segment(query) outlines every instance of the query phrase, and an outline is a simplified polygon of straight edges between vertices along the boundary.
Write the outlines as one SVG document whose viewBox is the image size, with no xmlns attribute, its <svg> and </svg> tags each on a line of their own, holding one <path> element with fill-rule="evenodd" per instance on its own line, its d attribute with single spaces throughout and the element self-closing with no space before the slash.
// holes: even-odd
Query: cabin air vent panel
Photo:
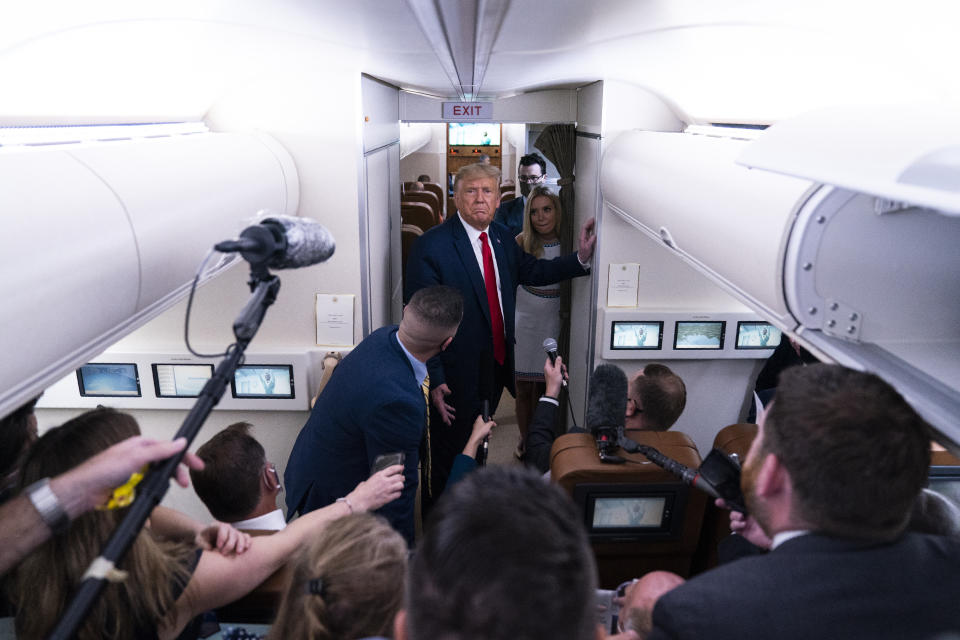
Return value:
<svg viewBox="0 0 960 640">
<path fill-rule="evenodd" d="M 48 146 L 53 145 L 72 145 L 86 143 L 108 142 L 190 135 L 209 133 L 207 126 L 202 122 L 175 122 L 171 123 L 158 123 L 98 125 L 52 126 L 9 127 L 0 127 L 0 148 Z"/>
</svg>

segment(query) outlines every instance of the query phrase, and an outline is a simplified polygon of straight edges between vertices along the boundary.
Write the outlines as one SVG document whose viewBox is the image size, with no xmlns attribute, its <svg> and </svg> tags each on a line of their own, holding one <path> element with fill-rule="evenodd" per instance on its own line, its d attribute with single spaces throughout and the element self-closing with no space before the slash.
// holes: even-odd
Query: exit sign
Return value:
<svg viewBox="0 0 960 640">
<path fill-rule="evenodd" d="M 464 120 L 468 121 L 479 120 L 484 120 L 488 121 L 492 120 L 493 102 L 443 102 L 443 120 L 456 121 Z"/>
</svg>

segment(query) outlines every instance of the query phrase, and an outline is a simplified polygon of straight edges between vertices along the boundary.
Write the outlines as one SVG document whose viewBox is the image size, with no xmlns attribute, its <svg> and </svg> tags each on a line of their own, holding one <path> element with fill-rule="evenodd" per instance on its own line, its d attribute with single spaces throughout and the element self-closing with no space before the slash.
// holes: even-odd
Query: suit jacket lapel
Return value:
<svg viewBox="0 0 960 640">
<path fill-rule="evenodd" d="M 488 324 L 491 324 L 489 307 L 487 303 L 486 290 L 482 272 L 478 264 L 474 250 L 458 216 L 454 216 L 450 221 L 455 249 L 471 282 Z"/>
<path fill-rule="evenodd" d="M 500 282 L 501 307 L 502 306 L 505 325 L 509 324 L 507 318 L 512 319 L 514 314 L 513 308 L 515 301 L 513 277 L 509 262 L 509 248 L 504 246 L 504 242 L 516 242 L 506 237 L 506 234 L 499 233 L 500 229 L 494 230 L 492 223 L 488 230 L 496 259 Z M 514 333 L 512 327 L 506 327 L 506 333 L 508 337 Z"/>
</svg>

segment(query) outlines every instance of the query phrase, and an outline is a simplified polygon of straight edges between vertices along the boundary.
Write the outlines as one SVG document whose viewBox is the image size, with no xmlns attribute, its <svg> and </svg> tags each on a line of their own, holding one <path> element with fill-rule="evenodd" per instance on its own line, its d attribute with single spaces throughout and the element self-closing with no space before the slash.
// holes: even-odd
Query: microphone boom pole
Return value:
<svg viewBox="0 0 960 640">
<path fill-rule="evenodd" d="M 249 284 L 253 293 L 250 301 L 241 312 L 234 324 L 236 343 L 229 348 L 226 356 L 216 368 L 212 377 L 204 386 L 194 405 L 174 438 L 186 437 L 187 446 L 179 453 L 170 458 L 151 465 L 137 489 L 138 495 L 96 559 L 91 564 L 78 588 L 57 624 L 48 636 L 48 640 L 68 640 L 73 637 L 105 585 L 106 580 L 102 566 L 114 567 L 121 561 L 153 510 L 163 498 L 181 460 L 214 406 L 219 402 L 236 369 L 243 361 L 246 348 L 258 329 L 268 307 L 275 301 L 280 285 L 279 279 L 269 273 L 263 265 L 253 265 Z"/>
</svg>

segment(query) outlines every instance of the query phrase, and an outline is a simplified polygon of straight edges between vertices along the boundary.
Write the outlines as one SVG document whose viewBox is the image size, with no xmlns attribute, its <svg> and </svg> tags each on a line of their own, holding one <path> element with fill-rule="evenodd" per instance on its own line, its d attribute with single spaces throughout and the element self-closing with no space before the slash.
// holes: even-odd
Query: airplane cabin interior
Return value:
<svg viewBox="0 0 960 640">
<path fill-rule="evenodd" d="M 596 218 L 597 242 L 589 276 L 572 280 L 561 352 L 571 372 L 566 402 L 576 424 L 583 426 L 593 368 L 607 362 L 631 374 L 651 361 L 667 364 L 686 382 L 687 406 L 674 427 L 645 441 L 696 468 L 714 447 L 743 457 L 755 432 L 748 423 L 756 376 L 781 340 L 793 339 L 820 360 L 876 373 L 892 384 L 933 427 L 938 448 L 931 483 L 960 497 L 960 235 L 960 146 L 957 7 L 937 0 L 910 3 L 651 0 L 547 0 L 535 4 L 514 0 L 200 1 L 71 3 L 41 0 L 7 11 L 0 25 L 0 206 L 5 213 L 2 238 L 0 416 L 36 396 L 40 433 L 102 403 L 130 412 L 148 436 L 171 439 L 233 336 L 233 321 L 249 300 L 248 265 L 239 256 L 211 250 L 266 215 L 288 215 L 320 222 L 335 239 L 336 252 L 320 265 L 276 271 L 282 285 L 234 380 L 191 445 L 191 450 L 234 421 L 250 421 L 280 475 L 316 395 L 338 360 L 377 328 L 399 322 L 403 304 L 404 256 L 422 232 L 455 214 L 451 176 L 483 156 L 502 170 L 502 201 L 519 196 L 519 157 L 534 151 L 548 157 L 547 187 L 568 192 L 567 243 L 587 220 Z M 606 500 L 636 498 L 659 514 L 658 524 L 612 536 L 601 527 L 590 532 L 604 589 L 652 567 L 687 574 L 714 562 L 704 544 L 724 531 L 706 496 L 661 470 L 602 466 L 587 435 L 554 452 L 554 478 L 597 523 Z M 193 491 L 173 486 L 162 502 L 201 520 L 210 518 Z M 183 344 L 188 298 L 196 278 L 188 328 L 195 356 Z M 491 461 L 510 464 L 514 442 L 504 442 Z M 513 419 L 509 394 L 499 406 L 506 423 Z"/>
</svg>

